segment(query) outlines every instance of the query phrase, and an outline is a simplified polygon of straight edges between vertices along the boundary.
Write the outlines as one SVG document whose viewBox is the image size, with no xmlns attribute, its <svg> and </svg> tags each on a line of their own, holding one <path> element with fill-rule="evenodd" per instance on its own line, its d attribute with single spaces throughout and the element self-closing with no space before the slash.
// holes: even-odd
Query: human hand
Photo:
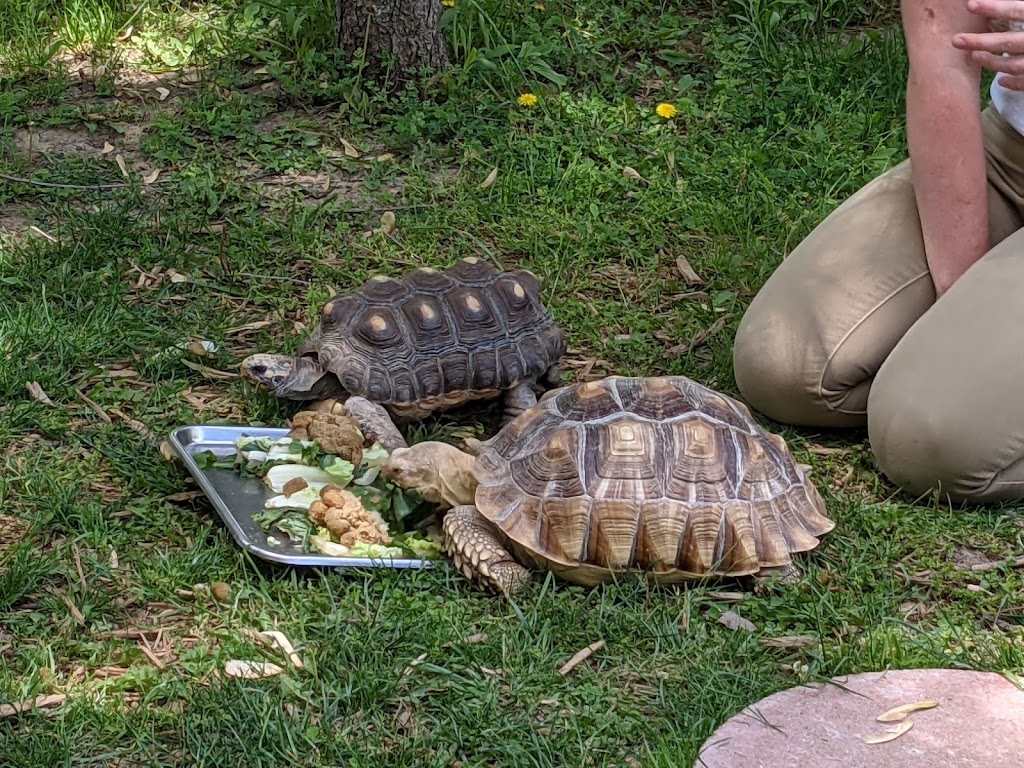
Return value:
<svg viewBox="0 0 1024 768">
<path fill-rule="evenodd" d="M 990 20 L 989 28 L 1002 30 L 983 33 L 965 33 L 954 35 L 952 42 L 954 47 L 968 52 L 972 61 L 986 69 L 1002 74 L 996 78 L 1000 85 L 1009 89 L 1024 91 L 1024 31 L 1014 30 L 1011 25 L 1018 22 L 1024 29 L 1024 3 L 1020 0 L 967 0 L 967 7 L 970 12 Z"/>
</svg>

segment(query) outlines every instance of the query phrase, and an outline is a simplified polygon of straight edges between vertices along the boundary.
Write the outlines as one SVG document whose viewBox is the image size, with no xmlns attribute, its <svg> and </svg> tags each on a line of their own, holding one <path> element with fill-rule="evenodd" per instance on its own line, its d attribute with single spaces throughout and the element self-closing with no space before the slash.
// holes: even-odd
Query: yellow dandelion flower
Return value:
<svg viewBox="0 0 1024 768">
<path fill-rule="evenodd" d="M 455 7 L 455 0 L 441 0 L 442 7 L 443 6 L 449 8 Z"/>
<path fill-rule="evenodd" d="M 546 6 L 544 2 L 538 2 L 534 4 L 534 8 L 538 10 L 545 10 Z"/>
<path fill-rule="evenodd" d="M 678 111 L 672 104 L 666 103 L 660 103 L 656 109 L 658 115 L 666 119 L 670 119 L 677 115 Z"/>
<path fill-rule="evenodd" d="M 537 102 L 537 96 L 532 93 L 524 93 L 518 97 L 518 102 L 521 106 L 525 106 L 527 107 L 535 105 Z"/>
</svg>

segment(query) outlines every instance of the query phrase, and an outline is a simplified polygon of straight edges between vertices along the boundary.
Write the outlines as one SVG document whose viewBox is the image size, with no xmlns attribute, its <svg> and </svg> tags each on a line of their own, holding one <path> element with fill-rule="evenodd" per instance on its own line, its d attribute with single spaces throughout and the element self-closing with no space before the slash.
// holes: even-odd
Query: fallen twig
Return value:
<svg viewBox="0 0 1024 768">
<path fill-rule="evenodd" d="M 161 670 L 165 669 L 166 665 L 159 657 L 157 657 L 145 635 L 141 635 L 139 639 L 141 641 L 137 646 L 157 668 Z"/>
<path fill-rule="evenodd" d="M 578 652 L 563 665 L 558 671 L 560 675 L 565 676 L 569 674 L 577 665 L 588 658 L 594 653 L 604 647 L 605 641 L 599 640 L 584 648 Z"/>
<path fill-rule="evenodd" d="M 705 329 L 696 333 L 689 342 L 677 345 L 668 350 L 669 355 L 676 357 L 680 357 L 686 354 L 690 351 L 702 345 L 709 339 L 725 328 L 727 324 L 732 318 L 732 314 L 725 314 L 717 319 L 712 325 Z"/>
<path fill-rule="evenodd" d="M 102 419 L 108 424 L 112 424 L 112 419 L 102 408 L 87 396 L 80 388 L 76 387 L 74 390 L 77 396 Z"/>
<path fill-rule="evenodd" d="M 72 543 L 72 550 L 75 567 L 78 575 L 83 592 L 88 591 L 88 587 L 84 575 L 81 557 L 77 544 Z"/>
<path fill-rule="evenodd" d="M 148 439 L 156 440 L 157 438 L 154 432 L 141 422 L 128 416 L 118 409 L 111 409 L 110 413 L 116 416 L 124 422 L 131 429 L 137 433 Z"/>
<path fill-rule="evenodd" d="M 32 397 L 39 402 L 50 407 L 56 407 L 56 404 L 49 398 L 47 394 L 38 383 L 39 382 L 31 381 L 26 384 L 27 390 Z"/>
<path fill-rule="evenodd" d="M 1011 568 L 1024 567 L 1024 555 L 1014 559 L 992 562 L 976 564 L 970 567 L 971 571 L 978 572 L 993 570 L 1006 566 Z"/>
</svg>

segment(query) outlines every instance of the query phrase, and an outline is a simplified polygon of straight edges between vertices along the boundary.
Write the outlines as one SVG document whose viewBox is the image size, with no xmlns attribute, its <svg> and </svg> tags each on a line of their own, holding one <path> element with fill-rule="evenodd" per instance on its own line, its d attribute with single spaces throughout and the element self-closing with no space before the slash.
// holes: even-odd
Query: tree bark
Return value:
<svg viewBox="0 0 1024 768">
<path fill-rule="evenodd" d="M 354 56 L 363 48 L 367 65 L 375 64 L 382 53 L 394 56 L 399 71 L 407 72 L 416 67 L 425 67 L 440 71 L 447 68 L 450 63 L 446 40 L 438 29 L 442 8 L 440 0 L 335 0 L 336 39 L 347 55 Z"/>
</svg>

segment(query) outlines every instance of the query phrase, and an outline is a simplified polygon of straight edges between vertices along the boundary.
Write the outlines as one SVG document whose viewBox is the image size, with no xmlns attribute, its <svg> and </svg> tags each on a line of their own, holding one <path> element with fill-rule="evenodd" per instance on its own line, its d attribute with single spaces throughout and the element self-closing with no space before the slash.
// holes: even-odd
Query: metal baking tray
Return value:
<svg viewBox="0 0 1024 768">
<path fill-rule="evenodd" d="M 353 568 L 434 568 L 435 562 L 428 559 L 344 557 L 305 552 L 285 535 L 273 536 L 281 544 L 275 545 L 268 542 L 267 535 L 253 520 L 253 515 L 262 510 L 266 501 L 274 495 L 259 479 L 242 477 L 235 472 L 224 469 L 201 469 L 196 462 L 193 455 L 209 450 L 221 458 L 234 455 L 236 440 L 242 436 L 281 438 L 286 436 L 289 430 L 284 428 L 207 425 L 191 425 L 177 428 L 168 436 L 171 446 L 219 514 L 239 547 L 262 559 L 294 566 Z"/>
</svg>

